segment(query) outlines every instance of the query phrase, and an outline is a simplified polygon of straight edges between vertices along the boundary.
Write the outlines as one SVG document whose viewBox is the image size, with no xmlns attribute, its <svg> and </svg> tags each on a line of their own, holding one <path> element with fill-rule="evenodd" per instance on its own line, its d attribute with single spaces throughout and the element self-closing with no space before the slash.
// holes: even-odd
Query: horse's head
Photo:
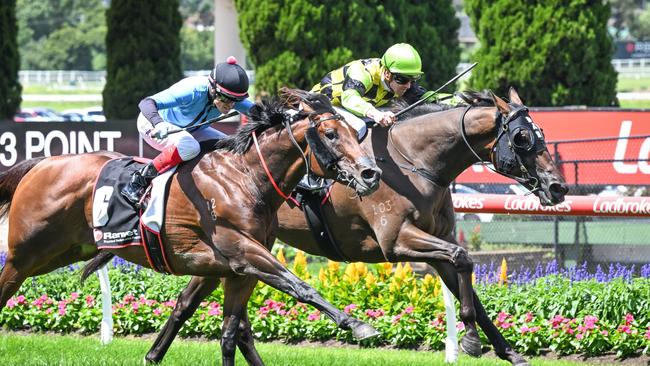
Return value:
<svg viewBox="0 0 650 366">
<path fill-rule="evenodd" d="M 374 160 L 362 148 L 357 140 L 357 134 L 332 107 L 330 101 L 325 95 L 309 93 L 302 91 L 283 89 L 282 94 L 290 105 L 297 107 L 294 103 L 298 103 L 299 116 L 306 116 L 305 121 L 308 125 L 305 135 L 308 146 L 306 152 L 310 169 L 316 175 L 327 178 L 332 178 L 340 183 L 352 186 L 360 196 L 367 195 L 375 191 L 379 185 L 381 173 Z"/>
<path fill-rule="evenodd" d="M 552 205 L 562 202 L 568 191 L 564 178 L 558 169 L 547 149 L 543 132 L 533 121 L 529 114 L 528 108 L 524 106 L 519 96 L 514 88 L 510 88 L 509 93 L 510 104 L 490 92 L 498 111 L 497 122 L 497 138 L 491 150 L 490 158 L 497 171 L 513 177 L 523 185 L 537 195 L 542 205 Z"/>
</svg>

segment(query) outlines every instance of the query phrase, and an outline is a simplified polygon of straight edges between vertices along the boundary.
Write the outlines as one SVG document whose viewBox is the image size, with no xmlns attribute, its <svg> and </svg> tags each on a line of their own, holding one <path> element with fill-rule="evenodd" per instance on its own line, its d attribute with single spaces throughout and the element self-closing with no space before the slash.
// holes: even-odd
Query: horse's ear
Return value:
<svg viewBox="0 0 650 366">
<path fill-rule="evenodd" d="M 509 98 L 510 102 L 516 104 L 520 105 L 524 105 L 522 101 L 514 87 L 511 86 L 509 89 Z"/>
<path fill-rule="evenodd" d="M 299 103 L 300 108 L 299 109 L 307 113 L 313 113 L 314 111 L 312 107 L 307 103 L 305 101 L 301 100 Z"/>
<path fill-rule="evenodd" d="M 510 109 L 508 105 L 504 100 L 497 96 L 491 91 L 489 91 L 489 93 L 493 100 L 495 105 L 500 113 L 506 115 L 510 112 Z"/>
</svg>

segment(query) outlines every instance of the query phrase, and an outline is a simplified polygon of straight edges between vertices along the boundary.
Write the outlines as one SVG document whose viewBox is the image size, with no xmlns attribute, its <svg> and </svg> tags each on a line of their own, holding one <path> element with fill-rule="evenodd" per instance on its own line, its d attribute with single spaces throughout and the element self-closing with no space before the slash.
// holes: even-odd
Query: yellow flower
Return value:
<svg viewBox="0 0 650 366">
<path fill-rule="evenodd" d="M 376 283 L 376 278 L 373 274 L 372 272 L 369 272 L 365 278 L 366 287 L 369 288 L 373 287 Z"/>
<path fill-rule="evenodd" d="M 386 262 L 380 264 L 378 271 L 380 278 L 385 278 L 391 275 L 393 268 L 393 267 L 392 263 Z"/>
<path fill-rule="evenodd" d="M 401 263 L 398 263 L 395 270 L 393 278 L 401 280 L 405 275 L 403 268 Z"/>
<path fill-rule="evenodd" d="M 287 262 L 283 252 L 283 248 L 280 248 L 277 253 L 276 257 L 281 264 L 286 267 L 287 266 Z"/>
<path fill-rule="evenodd" d="M 505 258 L 503 258 L 501 266 L 501 269 L 499 279 L 499 285 L 503 285 L 503 284 L 507 285 L 507 263 Z"/>
<path fill-rule="evenodd" d="M 413 270 L 410 264 L 410 262 L 405 262 L 403 269 L 406 276 L 411 275 L 413 272 Z"/>
<path fill-rule="evenodd" d="M 435 280 L 433 276 L 431 274 L 427 273 L 424 277 L 422 281 L 423 286 L 426 288 L 428 288 L 435 285 Z"/>
<path fill-rule="evenodd" d="M 296 253 L 292 269 L 295 274 L 304 279 L 309 279 L 309 273 L 307 270 L 307 260 L 305 255 L 303 251 L 298 250 Z"/>
<path fill-rule="evenodd" d="M 320 280 L 322 284 L 326 285 L 327 283 L 327 276 L 325 271 L 323 267 L 321 267 L 319 271 L 319 276 L 318 274 L 319 280 Z"/>
<path fill-rule="evenodd" d="M 340 268 L 340 263 L 329 260 L 328 261 L 328 271 L 330 275 L 337 274 Z"/>
<path fill-rule="evenodd" d="M 368 272 L 368 269 L 365 263 L 361 262 L 357 262 L 353 265 L 355 265 L 355 269 L 357 274 L 360 278 L 362 278 L 366 276 Z"/>
<path fill-rule="evenodd" d="M 357 272 L 355 263 L 349 263 L 346 267 L 344 274 L 344 278 L 347 282 L 351 283 L 355 283 L 358 281 L 359 277 L 358 270 Z"/>
<path fill-rule="evenodd" d="M 476 281 L 476 276 L 474 272 L 472 272 L 471 281 L 472 281 L 472 285 L 475 285 Z"/>
</svg>

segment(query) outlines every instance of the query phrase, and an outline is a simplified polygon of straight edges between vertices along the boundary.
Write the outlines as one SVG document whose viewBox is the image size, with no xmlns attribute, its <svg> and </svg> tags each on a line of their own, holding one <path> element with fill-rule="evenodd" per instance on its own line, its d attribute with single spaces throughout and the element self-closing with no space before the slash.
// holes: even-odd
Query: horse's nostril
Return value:
<svg viewBox="0 0 650 366">
<path fill-rule="evenodd" d="M 567 194 L 569 189 L 567 185 L 561 183 L 555 182 L 557 183 L 552 183 L 549 187 L 549 191 L 554 194 L 561 195 L 563 195 Z"/>
<path fill-rule="evenodd" d="M 364 181 L 369 183 L 376 182 L 379 178 L 380 175 L 379 172 L 373 169 L 365 169 L 361 172 L 361 176 Z"/>
</svg>

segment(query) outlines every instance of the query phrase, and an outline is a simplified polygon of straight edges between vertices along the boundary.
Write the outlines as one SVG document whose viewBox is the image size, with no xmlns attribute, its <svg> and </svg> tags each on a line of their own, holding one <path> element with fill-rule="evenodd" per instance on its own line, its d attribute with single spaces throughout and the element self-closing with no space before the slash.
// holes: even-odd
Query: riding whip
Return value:
<svg viewBox="0 0 650 366">
<path fill-rule="evenodd" d="M 182 128 L 176 129 L 169 131 L 165 134 L 160 136 L 161 137 L 153 136 L 153 137 L 161 139 L 171 134 L 173 134 L 181 131 L 185 131 L 208 124 L 211 124 L 228 118 L 233 117 L 239 114 L 239 112 L 235 110 L 206 121 L 195 125 Z"/>
<path fill-rule="evenodd" d="M 434 95 L 444 88 L 457 80 L 476 66 L 479 62 L 475 62 L 461 72 L 434 91 L 428 96 L 424 97 L 400 111 L 395 114 L 396 118 L 424 102 L 426 100 L 432 95 Z"/>
</svg>

